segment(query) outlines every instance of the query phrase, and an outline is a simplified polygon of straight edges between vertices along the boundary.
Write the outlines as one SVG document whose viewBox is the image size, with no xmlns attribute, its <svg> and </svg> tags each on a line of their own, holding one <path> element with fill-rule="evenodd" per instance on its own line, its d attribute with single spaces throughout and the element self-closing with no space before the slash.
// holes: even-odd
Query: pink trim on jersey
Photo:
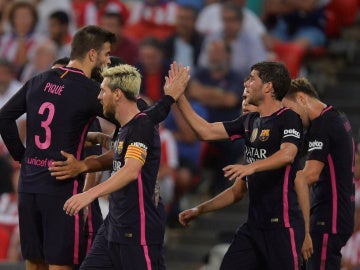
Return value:
<svg viewBox="0 0 360 270">
<path fill-rule="evenodd" d="M 140 116 L 145 116 L 147 114 L 142 112 L 138 114 L 134 117 L 136 118 Z"/>
<path fill-rule="evenodd" d="M 321 115 L 322 115 L 326 112 L 333 108 L 333 106 L 330 106 L 326 108 L 321 112 L 320 116 Z"/>
<path fill-rule="evenodd" d="M 283 189 L 283 212 L 284 224 L 286 228 L 290 227 L 289 214 L 289 208 L 288 195 L 289 177 L 291 166 L 289 165 L 287 165 L 285 171 Z"/>
<path fill-rule="evenodd" d="M 80 228 L 79 218 L 79 214 L 76 214 L 75 219 L 75 228 L 74 247 L 74 264 L 79 264 L 79 256 L 78 258 L 79 250 L 79 235 L 80 231 L 79 226 Z M 80 142 L 77 149 L 76 158 L 79 160 L 81 156 L 81 153 L 85 138 L 89 125 L 93 120 L 95 118 L 92 118 L 85 126 L 81 136 Z M 74 181 L 73 195 L 77 194 L 78 185 L 78 181 L 76 178 Z"/>
<path fill-rule="evenodd" d="M 94 117 L 89 120 L 89 121 L 85 126 L 81 135 L 80 142 L 78 146 L 77 152 L 76 155 L 77 160 L 80 160 L 81 156 L 81 154 L 83 147 L 87 131 L 88 131 L 88 126 L 89 128 L 90 123 L 92 123 L 95 117 Z"/>
<path fill-rule="evenodd" d="M 327 254 L 328 238 L 329 236 L 326 232 L 323 236 L 323 240 L 322 244 L 321 255 L 320 270 L 325 270 L 326 268 L 326 258 Z"/>
<path fill-rule="evenodd" d="M 290 238 L 291 245 L 293 257 L 294 263 L 294 270 L 298 270 L 299 269 L 298 260 L 298 256 L 296 248 L 295 236 L 293 228 L 289 228 Z"/>
<path fill-rule="evenodd" d="M 337 194 L 336 177 L 334 165 L 333 160 L 330 154 L 328 154 L 328 158 L 327 156 L 329 166 L 331 183 L 332 191 L 332 232 L 333 234 L 337 233 L 337 225 L 338 199 Z"/>
<path fill-rule="evenodd" d="M 80 229 L 80 225 L 79 214 L 76 214 L 75 217 L 75 230 L 74 241 L 74 264 L 79 264 L 79 244 L 80 240 L 79 239 Z M 78 184 L 78 183 L 77 179 L 74 180 L 73 195 L 77 194 Z"/>
<path fill-rule="evenodd" d="M 277 113 L 277 117 L 278 116 L 284 112 L 284 111 L 289 110 L 289 108 L 285 107 Z"/>
<path fill-rule="evenodd" d="M 70 72 L 72 72 L 84 75 L 85 76 L 84 72 L 77 70 L 75 70 L 63 67 L 59 67 L 59 69 L 64 70 Z"/>
<path fill-rule="evenodd" d="M 230 140 L 233 141 L 237 139 L 239 139 L 243 137 L 242 135 L 234 135 L 230 137 Z"/>
<path fill-rule="evenodd" d="M 144 196 L 143 185 L 142 181 L 141 172 L 140 172 L 137 179 L 138 185 L 139 201 L 140 221 L 140 240 L 144 250 L 144 254 L 147 266 L 147 270 L 151 270 L 152 269 L 151 265 L 151 261 L 149 255 L 146 240 L 145 219 L 146 221 L 145 215 Z"/>
<path fill-rule="evenodd" d="M 91 203 L 88 207 L 88 218 L 87 216 L 88 222 L 88 229 L 89 231 L 87 245 L 86 254 L 88 253 L 91 247 L 92 243 L 92 238 L 94 233 L 93 230 L 92 210 Z"/>
</svg>

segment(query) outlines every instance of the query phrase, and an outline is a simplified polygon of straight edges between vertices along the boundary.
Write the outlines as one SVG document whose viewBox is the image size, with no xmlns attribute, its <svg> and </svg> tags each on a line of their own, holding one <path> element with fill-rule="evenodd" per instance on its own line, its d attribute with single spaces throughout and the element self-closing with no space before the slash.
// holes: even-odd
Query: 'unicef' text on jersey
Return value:
<svg viewBox="0 0 360 270">
<path fill-rule="evenodd" d="M 287 137 L 291 136 L 299 139 L 301 135 L 302 134 L 298 131 L 294 129 L 285 129 L 283 133 L 285 135 L 283 136 L 284 138 Z"/>
<path fill-rule="evenodd" d="M 253 147 L 245 146 L 246 162 L 248 163 L 252 163 L 256 161 L 257 160 L 259 160 L 267 158 L 267 153 L 266 149 L 260 149 Z"/>
<path fill-rule="evenodd" d="M 310 141 L 309 144 L 308 151 L 318 150 L 322 150 L 323 148 L 323 142 L 315 140 L 316 141 Z"/>
</svg>

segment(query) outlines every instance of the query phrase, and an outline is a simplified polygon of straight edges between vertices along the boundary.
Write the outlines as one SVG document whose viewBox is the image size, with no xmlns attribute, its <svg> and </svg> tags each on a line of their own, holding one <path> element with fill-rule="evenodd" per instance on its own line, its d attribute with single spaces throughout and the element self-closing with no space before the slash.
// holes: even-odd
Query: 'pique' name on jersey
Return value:
<svg viewBox="0 0 360 270">
<path fill-rule="evenodd" d="M 250 164 L 251 163 L 256 162 L 254 161 L 261 160 L 267 158 L 267 153 L 266 149 L 258 148 L 247 146 L 245 146 L 245 148 L 246 162 Z"/>
<path fill-rule="evenodd" d="M 323 142 L 315 140 L 316 141 L 311 141 L 309 142 L 308 151 L 318 150 L 322 150 L 323 148 Z"/>
<path fill-rule="evenodd" d="M 290 136 L 294 137 L 298 139 L 300 139 L 301 133 L 298 131 L 294 129 L 285 129 L 283 132 L 283 138 L 290 137 Z"/>
</svg>

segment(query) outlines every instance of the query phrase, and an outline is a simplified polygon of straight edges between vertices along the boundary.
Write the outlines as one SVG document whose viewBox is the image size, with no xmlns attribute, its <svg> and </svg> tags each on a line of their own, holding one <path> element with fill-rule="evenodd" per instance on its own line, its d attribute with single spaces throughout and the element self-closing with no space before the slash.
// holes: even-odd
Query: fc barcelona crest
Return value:
<svg viewBox="0 0 360 270">
<path fill-rule="evenodd" d="M 270 129 L 264 129 L 266 130 L 262 130 L 259 137 L 260 141 L 267 141 L 270 135 Z"/>
<path fill-rule="evenodd" d="M 120 155 L 123 149 L 123 147 L 124 141 L 119 141 L 118 146 L 117 144 L 116 151 L 119 156 Z"/>
</svg>

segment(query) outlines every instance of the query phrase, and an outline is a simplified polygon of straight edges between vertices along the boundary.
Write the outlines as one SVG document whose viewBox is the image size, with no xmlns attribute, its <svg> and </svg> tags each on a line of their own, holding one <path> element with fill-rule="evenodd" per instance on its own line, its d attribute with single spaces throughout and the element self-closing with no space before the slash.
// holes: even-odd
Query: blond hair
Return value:
<svg viewBox="0 0 360 270">
<path fill-rule="evenodd" d="M 130 65 L 126 64 L 121 64 L 114 67 L 104 69 L 101 74 L 105 78 L 109 78 L 109 82 L 108 85 L 111 90 L 120 89 L 125 95 L 127 99 L 131 100 L 136 101 L 137 97 L 139 94 L 141 82 L 141 76 L 138 70 L 134 67 Z"/>
</svg>

